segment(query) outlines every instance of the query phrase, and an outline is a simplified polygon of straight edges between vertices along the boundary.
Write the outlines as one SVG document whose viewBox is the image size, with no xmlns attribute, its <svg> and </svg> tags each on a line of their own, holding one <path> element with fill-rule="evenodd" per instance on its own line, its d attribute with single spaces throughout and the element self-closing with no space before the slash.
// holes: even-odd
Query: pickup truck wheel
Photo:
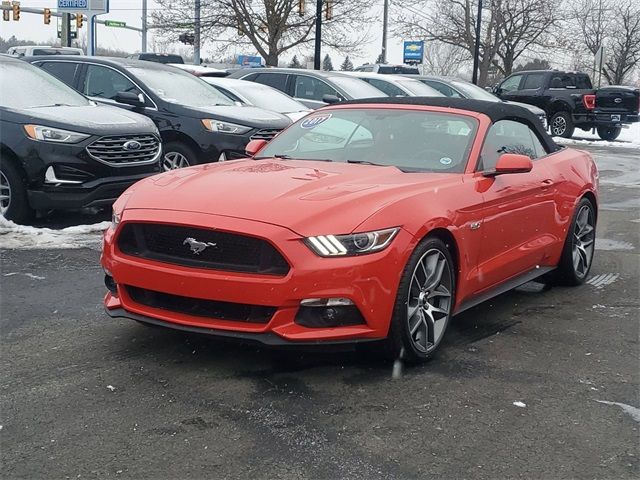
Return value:
<svg viewBox="0 0 640 480">
<path fill-rule="evenodd" d="M 621 127 L 598 127 L 597 132 L 599 136 L 602 140 L 612 141 L 618 138 L 621 132 Z"/>
<path fill-rule="evenodd" d="M 566 138 L 572 138 L 575 128 L 570 113 L 565 111 L 561 111 L 554 114 L 551 119 L 550 124 L 551 135 Z"/>
</svg>

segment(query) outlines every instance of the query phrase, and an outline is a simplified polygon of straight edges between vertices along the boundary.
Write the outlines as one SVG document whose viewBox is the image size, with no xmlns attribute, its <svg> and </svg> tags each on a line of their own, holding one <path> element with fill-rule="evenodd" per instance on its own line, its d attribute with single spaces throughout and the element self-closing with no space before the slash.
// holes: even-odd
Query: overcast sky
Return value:
<svg viewBox="0 0 640 480">
<path fill-rule="evenodd" d="M 42 15 L 22 12 L 20 21 L 16 22 L 12 20 L 8 22 L 0 21 L 0 34 L 4 39 L 14 35 L 19 39 L 32 40 L 43 42 L 55 39 L 56 35 L 56 17 L 52 17 L 51 25 L 44 25 Z M 133 53 L 141 49 L 141 35 L 137 32 L 129 30 L 98 25 L 98 45 L 104 47 L 115 48 Z M 141 27 L 141 0 L 110 0 L 110 13 L 99 16 L 103 20 L 117 20 L 124 21 L 129 25 Z M 374 61 L 380 52 L 381 48 L 382 14 L 382 0 L 377 0 L 372 10 L 380 20 L 378 25 L 373 25 L 371 29 L 371 42 L 363 48 L 363 54 L 359 56 L 350 55 L 355 65 Z M 402 39 L 390 37 L 388 44 L 388 62 L 393 63 L 402 63 Z M 57 0 L 22 0 L 20 4 L 24 7 L 43 8 L 50 8 L 54 11 L 57 4 Z M 217 58 L 215 44 L 207 43 L 201 56 Z M 334 64 L 334 68 L 338 68 L 343 59 L 343 55 L 330 51 Z M 251 47 L 237 49 L 237 54 L 255 54 Z M 148 0 L 149 16 L 154 8 L 159 8 L 152 0 Z M 294 53 L 307 54 L 312 54 L 312 45 L 308 45 L 307 49 Z M 87 26 L 86 21 L 83 30 L 86 35 Z M 148 35 L 153 35 L 152 29 Z M 323 49 L 323 55 L 328 52 Z"/>
</svg>

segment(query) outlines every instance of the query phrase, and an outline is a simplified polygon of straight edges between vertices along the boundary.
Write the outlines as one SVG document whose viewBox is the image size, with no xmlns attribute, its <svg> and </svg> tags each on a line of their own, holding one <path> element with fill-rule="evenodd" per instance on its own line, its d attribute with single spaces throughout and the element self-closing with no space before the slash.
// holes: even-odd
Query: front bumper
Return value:
<svg viewBox="0 0 640 480">
<path fill-rule="evenodd" d="M 103 178 L 77 185 L 43 185 L 36 189 L 31 189 L 27 191 L 30 207 L 36 209 L 69 209 L 111 205 L 125 190 L 138 181 L 154 174 L 156 172 L 144 174 Z"/>
<path fill-rule="evenodd" d="M 356 257 L 322 258 L 311 252 L 299 236 L 282 227 L 248 220 L 188 212 L 163 212 L 163 221 L 181 225 L 208 226 L 225 231 L 240 233 L 267 239 L 280 250 L 291 266 L 286 276 L 281 276 L 213 270 L 180 266 L 124 255 L 118 248 L 115 240 L 118 232 L 126 222 L 157 222 L 158 212 L 144 210 L 125 210 L 118 231 L 108 230 L 105 234 L 101 264 L 111 274 L 117 285 L 117 294 L 106 293 L 105 306 L 110 316 L 128 318 L 178 329 L 255 340 L 267 344 L 289 343 L 335 343 L 374 340 L 386 337 L 393 311 L 399 279 L 406 260 L 405 253 L 413 237 L 402 229 L 388 248 L 381 252 Z M 186 314 L 136 303 L 127 292 L 127 286 L 198 299 L 275 307 L 275 312 L 267 323 L 239 322 Z M 311 328 L 295 323 L 301 300 L 310 298 L 346 298 L 352 301 L 364 318 L 364 323 L 335 327 Z"/>
</svg>

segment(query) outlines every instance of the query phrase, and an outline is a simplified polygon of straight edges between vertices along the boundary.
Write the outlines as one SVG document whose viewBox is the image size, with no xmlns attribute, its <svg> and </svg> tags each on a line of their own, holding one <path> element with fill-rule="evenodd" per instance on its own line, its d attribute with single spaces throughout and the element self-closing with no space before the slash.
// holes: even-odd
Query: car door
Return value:
<svg viewBox="0 0 640 480">
<path fill-rule="evenodd" d="M 258 73 L 254 73 L 242 79 L 252 81 L 272 87 L 284 93 L 288 93 L 287 86 L 288 74 L 275 72 L 262 72 Z"/>
<path fill-rule="evenodd" d="M 536 72 L 534 73 L 527 73 L 525 76 L 520 89 L 517 93 L 519 98 L 518 101 L 536 106 L 540 108 L 544 109 L 544 101 L 542 96 L 546 75 L 544 72 Z"/>
<path fill-rule="evenodd" d="M 47 60 L 47 61 L 38 62 L 35 64 L 69 86 L 77 90 L 78 83 L 81 75 L 82 66 L 79 62 Z"/>
<path fill-rule="evenodd" d="M 362 80 L 370 84 L 379 90 L 391 97 L 403 97 L 408 96 L 406 92 L 396 85 L 388 81 L 383 80 L 375 78 L 369 78 L 363 77 Z"/>
<path fill-rule="evenodd" d="M 521 89 L 521 85 L 524 75 L 520 74 L 516 74 L 506 78 L 499 86 L 497 90 L 497 94 L 501 99 L 506 100 L 515 101 L 519 101 L 520 96 L 519 95 Z"/>
<path fill-rule="evenodd" d="M 530 156 L 534 162 L 531 172 L 488 176 L 478 183 L 484 198 L 481 227 L 483 232 L 478 269 L 479 289 L 484 290 L 531 270 L 544 263 L 550 257 L 556 238 L 550 233 L 555 231 L 555 186 L 553 178 L 545 162 L 538 160 L 548 154 L 532 129 L 524 123 L 510 120 L 501 120 L 492 125 L 485 138 L 477 171 L 490 173 L 494 168 L 499 156 L 503 153 L 518 153 Z"/>
<path fill-rule="evenodd" d="M 341 99 L 345 99 L 336 89 L 323 80 L 309 75 L 300 74 L 292 75 L 293 81 L 293 97 L 307 107 L 315 109 L 327 105 L 323 100 L 324 95 L 333 95 Z"/>
</svg>

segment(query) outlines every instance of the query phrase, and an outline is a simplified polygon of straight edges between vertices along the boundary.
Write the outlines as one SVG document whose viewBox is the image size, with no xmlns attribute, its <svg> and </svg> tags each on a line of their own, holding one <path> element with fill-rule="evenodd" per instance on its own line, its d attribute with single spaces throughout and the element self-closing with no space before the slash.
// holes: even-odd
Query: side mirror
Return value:
<svg viewBox="0 0 640 480">
<path fill-rule="evenodd" d="M 494 170 L 493 171 L 485 172 L 484 175 L 490 177 L 505 174 L 524 173 L 531 172 L 533 165 L 531 158 L 527 155 L 508 153 L 504 153 L 499 157 Z"/>
<path fill-rule="evenodd" d="M 331 104 L 339 103 L 340 101 L 339 97 L 335 95 L 330 94 L 327 94 L 323 95 L 322 100 L 324 103 Z"/>
<path fill-rule="evenodd" d="M 145 105 L 144 97 L 141 93 L 137 94 L 133 92 L 117 92 L 115 98 L 115 102 L 130 105 L 136 107 L 144 107 Z"/>
<path fill-rule="evenodd" d="M 252 140 L 247 144 L 245 148 L 245 152 L 247 156 L 252 157 L 256 155 L 268 142 L 263 139 L 255 139 L 257 140 Z"/>
</svg>

